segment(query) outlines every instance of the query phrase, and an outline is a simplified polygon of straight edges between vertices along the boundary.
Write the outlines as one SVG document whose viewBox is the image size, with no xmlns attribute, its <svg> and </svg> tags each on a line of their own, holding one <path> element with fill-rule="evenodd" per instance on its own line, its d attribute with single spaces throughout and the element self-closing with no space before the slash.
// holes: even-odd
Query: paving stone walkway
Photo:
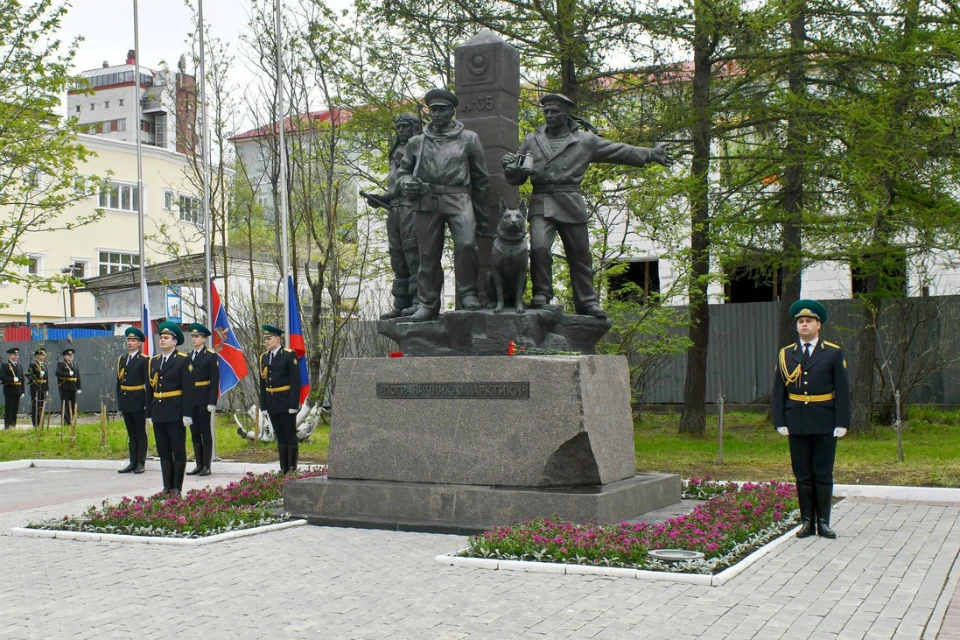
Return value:
<svg viewBox="0 0 960 640">
<path fill-rule="evenodd" d="M 960 638 L 960 509 L 959 505 L 847 498 L 836 507 L 834 522 L 839 540 L 790 540 L 725 586 L 712 588 L 676 583 L 469 569 L 435 564 L 434 556 L 461 548 L 466 539 L 455 536 L 304 526 L 197 548 L 38 539 L 11 535 L 9 529 L 40 518 L 79 512 L 102 499 L 156 490 L 158 473 L 119 476 L 111 471 L 52 469 L 0 470 L 0 638 L 155 638 L 494 639 L 523 638 L 766 639 Z M 231 477 L 215 473 L 204 480 L 219 485 Z"/>
</svg>

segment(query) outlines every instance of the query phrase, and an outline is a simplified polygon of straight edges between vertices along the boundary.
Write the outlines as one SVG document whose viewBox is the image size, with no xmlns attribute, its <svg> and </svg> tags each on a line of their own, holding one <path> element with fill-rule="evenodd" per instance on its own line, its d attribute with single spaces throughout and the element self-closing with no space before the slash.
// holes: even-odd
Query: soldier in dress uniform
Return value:
<svg viewBox="0 0 960 640">
<path fill-rule="evenodd" d="M 266 324 L 261 326 L 265 333 L 264 341 L 267 350 L 260 356 L 260 409 L 268 413 L 276 436 L 281 473 L 297 470 L 298 448 L 296 417 L 300 407 L 299 400 L 301 383 L 298 359 L 294 351 L 288 348 L 283 348 L 283 330 L 272 325 Z"/>
<path fill-rule="evenodd" d="M 46 352 L 42 347 L 34 352 L 34 360 L 29 366 L 26 373 L 26 377 L 30 385 L 31 403 L 31 420 L 35 429 L 41 425 L 46 406 L 49 385 L 48 373 L 45 363 Z"/>
<path fill-rule="evenodd" d="M 150 391 L 146 411 L 146 417 L 153 427 L 164 487 L 162 493 L 177 496 L 181 495 L 186 466 L 186 427 L 193 423 L 192 414 L 193 408 L 190 401 L 193 386 L 188 357 L 175 348 L 184 343 L 184 335 L 179 326 L 172 321 L 163 321 L 158 327 L 160 353 L 150 359 L 147 371 L 149 378 Z"/>
<path fill-rule="evenodd" d="M 772 397 L 774 425 L 780 434 L 788 437 L 803 525 L 796 535 L 800 538 L 818 535 L 832 540 L 837 534 L 829 527 L 833 485 L 833 469 L 838 438 L 845 436 L 850 423 L 850 396 L 845 361 L 841 347 L 820 337 L 821 325 L 827 321 L 827 311 L 822 304 L 814 300 L 802 299 L 792 304 L 789 313 L 797 322 L 798 341 L 782 348 L 779 353 Z"/>
<path fill-rule="evenodd" d="M 4 429 L 15 429 L 20 400 L 24 393 L 24 375 L 22 365 L 18 363 L 19 355 L 19 348 L 14 347 L 7 350 L 8 359 L 0 369 L 0 383 L 2 381 L 5 406 L 4 419 Z"/>
<path fill-rule="evenodd" d="M 195 468 L 186 475 L 210 476 L 213 447 L 211 415 L 215 410 L 219 392 L 219 356 L 206 348 L 206 341 L 212 332 L 201 323 L 193 323 L 189 326 L 193 351 L 188 355 L 190 362 L 188 366 L 193 382 L 193 390 L 189 399 L 192 409 L 193 423 L 190 427 L 193 446 L 195 454 Z"/>
<path fill-rule="evenodd" d="M 589 215 L 580 190 L 586 171 L 591 163 L 607 163 L 642 167 L 652 161 L 668 167 L 675 163 L 663 147 L 646 148 L 610 141 L 596 134 L 596 130 L 582 120 L 571 116 L 575 102 L 562 94 L 547 94 L 540 101 L 546 125 L 525 137 L 519 152 L 520 156 L 530 156 L 532 165 L 518 164 L 518 154 L 506 153 L 502 160 L 505 180 L 510 184 L 521 185 L 529 178 L 534 190 L 529 207 L 531 280 L 533 295 L 530 306 L 536 308 L 548 304 L 553 296 L 552 275 L 553 245 L 559 233 L 569 267 L 575 307 L 578 314 L 605 318 L 607 313 L 600 307 L 594 287 L 589 235 L 587 225 Z"/>
<path fill-rule="evenodd" d="M 144 472 L 148 443 L 146 428 L 146 407 L 149 400 L 148 378 L 147 371 L 149 358 L 142 354 L 142 346 L 147 336 L 139 329 L 130 327 L 125 330 L 126 342 L 126 352 L 118 357 L 117 371 L 116 395 L 118 402 L 118 408 L 123 416 L 128 436 L 129 464 L 117 473 L 133 473 L 140 474 Z"/>
<path fill-rule="evenodd" d="M 77 395 L 81 393 L 81 376 L 74 359 L 75 349 L 69 348 L 62 352 L 63 360 L 57 364 L 56 375 L 62 403 L 63 419 L 72 424 L 76 418 L 77 406 Z"/>
</svg>

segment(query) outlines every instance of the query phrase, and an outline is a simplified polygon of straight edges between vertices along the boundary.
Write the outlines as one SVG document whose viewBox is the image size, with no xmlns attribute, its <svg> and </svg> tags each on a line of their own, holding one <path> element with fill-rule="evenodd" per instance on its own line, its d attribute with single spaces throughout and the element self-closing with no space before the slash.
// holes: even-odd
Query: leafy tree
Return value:
<svg viewBox="0 0 960 640">
<path fill-rule="evenodd" d="M 71 43 L 64 51 L 61 41 L 50 39 L 48 34 L 56 32 L 67 9 L 65 4 L 56 4 L 51 0 L 37 0 L 31 3 L 7 0 L 0 7 L 0 281 L 53 292 L 62 277 L 46 278 L 39 274 L 24 273 L 23 267 L 31 261 L 22 249 L 22 242 L 32 234 L 71 229 L 95 221 L 101 214 L 63 216 L 71 204 L 97 192 L 99 181 L 80 182 L 78 168 L 93 154 L 77 142 L 75 120 L 59 120 L 55 113 L 71 82 L 69 71 L 77 43 Z M 10 303 L 2 301 L 0 309 Z"/>
</svg>

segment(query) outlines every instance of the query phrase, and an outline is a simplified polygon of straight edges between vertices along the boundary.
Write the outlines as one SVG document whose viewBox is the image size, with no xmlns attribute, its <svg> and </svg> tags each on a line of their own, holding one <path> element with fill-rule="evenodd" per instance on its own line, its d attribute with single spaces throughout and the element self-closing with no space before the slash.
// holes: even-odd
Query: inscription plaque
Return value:
<svg viewBox="0 0 960 640">
<path fill-rule="evenodd" d="M 467 382 L 463 383 L 376 383 L 376 395 L 378 399 L 488 399 L 511 400 L 529 400 L 529 382 Z"/>
</svg>

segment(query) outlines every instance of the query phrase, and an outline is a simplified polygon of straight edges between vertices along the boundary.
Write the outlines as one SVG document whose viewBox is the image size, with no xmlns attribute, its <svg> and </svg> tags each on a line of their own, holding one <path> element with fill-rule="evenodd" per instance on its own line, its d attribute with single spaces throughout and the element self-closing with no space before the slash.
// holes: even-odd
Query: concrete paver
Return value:
<svg viewBox="0 0 960 640">
<path fill-rule="evenodd" d="M 10 535 L 9 529 L 31 520 L 77 513 L 104 498 L 149 493 L 158 487 L 158 473 L 118 476 L 115 472 L 65 469 L 24 469 L 0 473 L 0 638 L 98 637 L 325 638 L 361 639 L 606 638 L 720 639 L 831 638 L 912 638 L 960 640 L 960 561 L 960 505 L 849 498 L 838 504 L 834 514 L 838 540 L 791 540 L 722 587 L 599 577 L 482 570 L 434 564 L 434 556 L 461 548 L 466 540 L 458 536 L 305 526 L 196 548 L 37 539 Z M 202 479 L 189 478 L 186 489 L 204 482 L 221 484 L 234 477 L 218 474 Z"/>
</svg>

